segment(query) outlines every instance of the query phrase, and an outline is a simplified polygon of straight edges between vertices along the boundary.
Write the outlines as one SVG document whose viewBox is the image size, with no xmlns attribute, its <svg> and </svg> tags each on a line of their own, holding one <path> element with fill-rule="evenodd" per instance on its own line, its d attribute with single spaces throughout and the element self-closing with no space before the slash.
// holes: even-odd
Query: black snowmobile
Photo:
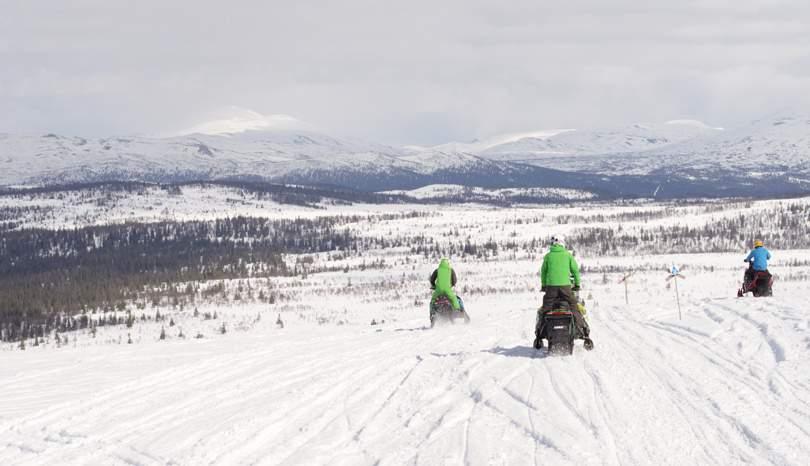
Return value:
<svg viewBox="0 0 810 466">
<path fill-rule="evenodd" d="M 753 263 L 749 263 L 749 269 L 745 272 L 742 285 L 737 294 L 739 297 L 743 297 L 746 293 L 751 292 L 754 297 L 765 297 L 773 295 L 772 288 L 774 277 L 767 271 L 755 271 L 753 268 Z"/>
<path fill-rule="evenodd" d="M 541 349 L 543 345 L 542 339 L 548 340 L 548 353 L 558 355 L 569 355 L 573 353 L 574 339 L 584 339 L 584 349 L 589 351 L 593 349 L 593 341 L 589 338 L 584 336 L 577 328 L 572 312 L 580 312 L 579 308 L 571 310 L 568 302 L 564 299 L 559 299 L 550 311 L 538 310 L 535 331 L 534 349 Z"/>
<path fill-rule="evenodd" d="M 457 319 L 463 319 L 464 323 L 470 323 L 470 318 L 466 311 L 461 297 L 457 295 L 458 301 L 461 306 L 460 310 L 455 310 L 449 298 L 442 295 L 431 301 L 430 306 L 430 324 L 431 328 L 435 326 L 437 322 L 447 322 L 454 324 Z"/>
</svg>

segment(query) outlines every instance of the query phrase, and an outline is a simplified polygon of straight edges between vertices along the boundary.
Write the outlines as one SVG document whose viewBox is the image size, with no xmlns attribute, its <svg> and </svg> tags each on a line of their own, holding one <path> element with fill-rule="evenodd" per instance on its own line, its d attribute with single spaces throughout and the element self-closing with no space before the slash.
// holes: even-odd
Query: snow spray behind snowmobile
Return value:
<svg viewBox="0 0 810 466">
<path fill-rule="evenodd" d="M 430 328 L 434 327 L 438 322 L 447 322 L 454 324 L 456 319 L 463 319 L 464 323 L 470 323 L 470 318 L 465 309 L 461 296 L 457 296 L 460 306 L 460 310 L 455 310 L 449 298 L 446 296 L 441 295 L 430 302 Z"/>
</svg>

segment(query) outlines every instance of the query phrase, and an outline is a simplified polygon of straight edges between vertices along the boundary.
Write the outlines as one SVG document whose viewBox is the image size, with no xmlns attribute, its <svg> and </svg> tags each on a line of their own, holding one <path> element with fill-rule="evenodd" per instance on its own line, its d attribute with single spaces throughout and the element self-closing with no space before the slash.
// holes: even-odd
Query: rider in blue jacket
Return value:
<svg viewBox="0 0 810 466">
<path fill-rule="evenodd" d="M 745 259 L 744 262 L 752 264 L 748 271 L 745 274 L 751 278 L 753 278 L 754 273 L 762 271 L 767 272 L 768 266 L 768 262 L 771 258 L 771 254 L 764 246 L 763 242 L 760 240 L 755 240 L 754 244 L 754 248 Z"/>
</svg>

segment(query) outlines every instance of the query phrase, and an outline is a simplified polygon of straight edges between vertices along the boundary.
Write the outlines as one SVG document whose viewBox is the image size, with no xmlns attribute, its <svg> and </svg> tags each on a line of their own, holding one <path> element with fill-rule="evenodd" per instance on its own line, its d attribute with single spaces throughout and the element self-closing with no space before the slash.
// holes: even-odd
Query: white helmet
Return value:
<svg viewBox="0 0 810 466">
<path fill-rule="evenodd" d="M 565 241 L 563 236 L 561 235 L 556 235 L 551 237 L 550 244 L 554 245 L 555 244 L 565 247 Z"/>
</svg>

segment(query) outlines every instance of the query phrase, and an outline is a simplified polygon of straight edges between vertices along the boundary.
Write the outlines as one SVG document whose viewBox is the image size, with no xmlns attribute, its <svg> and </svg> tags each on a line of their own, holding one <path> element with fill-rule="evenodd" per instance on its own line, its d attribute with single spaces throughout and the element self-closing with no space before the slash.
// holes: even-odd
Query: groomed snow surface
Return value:
<svg viewBox="0 0 810 466">
<path fill-rule="evenodd" d="M 531 348 L 536 309 L 540 299 L 536 280 L 537 260 L 511 258 L 455 264 L 462 284 L 473 287 L 464 297 L 473 323 L 427 329 L 426 278 L 434 264 L 393 263 L 389 269 L 314 274 L 304 279 L 279 279 L 275 286 L 293 299 L 283 305 L 210 305 L 220 313 L 220 320 L 201 321 L 188 318 L 189 310 L 173 315 L 189 336 L 200 332 L 204 338 L 177 338 L 175 326 L 166 341 L 158 341 L 159 323 L 138 324 L 137 329 L 102 327 L 96 339 L 83 335 L 60 348 L 42 346 L 20 351 L 6 344 L 0 348 L 0 465 L 70 464 L 199 465 L 210 464 L 357 465 L 778 464 L 805 465 L 810 451 L 810 316 L 807 308 L 809 251 L 774 251 L 774 298 L 734 298 L 741 277 L 743 253 L 625 258 L 582 258 L 591 267 L 620 265 L 629 268 L 661 265 L 661 272 L 638 273 L 630 281 L 630 305 L 625 305 L 619 274 L 588 274 L 583 281 L 596 350 L 587 353 L 579 343 L 571 357 L 552 357 Z M 678 260 L 688 278 L 679 283 L 683 318 L 679 320 L 673 288 L 666 288 L 665 265 Z M 224 336 L 215 331 L 225 319 L 230 327 Z M 134 344 L 125 344 L 127 332 L 132 332 Z M 280 314 L 284 328 L 274 323 Z"/>
</svg>

